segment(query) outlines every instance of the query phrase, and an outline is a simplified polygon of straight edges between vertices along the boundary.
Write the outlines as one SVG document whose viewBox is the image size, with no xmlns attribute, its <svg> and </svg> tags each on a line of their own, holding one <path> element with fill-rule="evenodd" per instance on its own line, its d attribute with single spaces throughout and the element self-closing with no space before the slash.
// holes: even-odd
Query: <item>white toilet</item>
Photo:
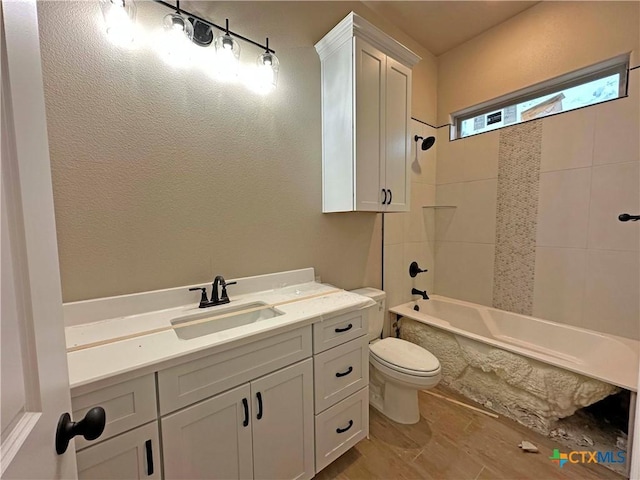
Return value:
<svg viewBox="0 0 640 480">
<path fill-rule="evenodd" d="M 418 390 L 430 389 L 438 384 L 441 378 L 441 367 L 437 358 L 427 350 L 413 343 L 393 337 L 379 338 L 383 328 L 385 313 L 385 292 L 371 288 L 362 288 L 352 292 L 369 297 L 377 302 L 379 306 L 371 308 L 368 320 L 370 351 L 369 359 L 370 367 L 370 404 L 387 417 L 398 423 L 407 424 L 417 423 L 420 418 L 418 403 Z"/>
</svg>

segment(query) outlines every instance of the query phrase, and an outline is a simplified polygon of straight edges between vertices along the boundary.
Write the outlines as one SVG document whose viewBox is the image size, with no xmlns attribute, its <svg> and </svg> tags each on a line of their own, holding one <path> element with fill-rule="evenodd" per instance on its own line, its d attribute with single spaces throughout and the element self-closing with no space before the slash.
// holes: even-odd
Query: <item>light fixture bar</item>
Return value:
<svg viewBox="0 0 640 480">
<path fill-rule="evenodd" d="M 249 43 L 266 51 L 275 54 L 276 52 L 267 45 L 264 45 L 254 41 L 244 36 L 227 29 L 212 22 L 180 8 L 179 4 L 179 0 L 176 1 L 176 6 L 162 0 L 154 0 L 155 2 L 160 4 L 177 12 L 192 18 L 226 33 L 232 36 Z"/>
</svg>

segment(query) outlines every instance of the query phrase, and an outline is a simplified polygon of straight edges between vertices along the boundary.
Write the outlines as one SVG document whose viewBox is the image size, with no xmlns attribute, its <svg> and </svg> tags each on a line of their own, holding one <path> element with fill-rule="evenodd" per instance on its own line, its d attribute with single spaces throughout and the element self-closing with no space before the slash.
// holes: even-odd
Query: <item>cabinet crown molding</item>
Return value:
<svg viewBox="0 0 640 480">
<path fill-rule="evenodd" d="M 421 57 L 405 46 L 354 12 L 350 12 L 347 16 L 319 41 L 315 45 L 316 50 L 321 60 L 323 60 L 346 41 L 356 36 L 366 41 L 376 48 L 409 68 L 413 68 L 413 66 L 421 60 Z"/>
</svg>

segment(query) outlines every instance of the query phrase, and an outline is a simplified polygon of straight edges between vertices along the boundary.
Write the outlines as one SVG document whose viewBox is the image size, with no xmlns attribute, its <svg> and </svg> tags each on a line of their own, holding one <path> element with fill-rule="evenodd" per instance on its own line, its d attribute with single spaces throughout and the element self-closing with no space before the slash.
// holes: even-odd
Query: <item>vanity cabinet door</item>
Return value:
<svg viewBox="0 0 640 480">
<path fill-rule="evenodd" d="M 251 382 L 254 479 L 311 479 L 314 475 L 314 424 L 313 401 L 313 373 L 312 358 Z"/>
<path fill-rule="evenodd" d="M 78 474 L 79 479 L 95 480 L 99 479 L 112 480 L 150 479 L 160 479 L 161 475 L 158 432 L 157 422 L 153 422 L 79 451 L 77 454 Z"/>
<path fill-rule="evenodd" d="M 239 387 L 167 416 L 161 419 L 165 475 L 165 479 L 250 479 L 253 475 L 251 423 L 252 423 L 249 401 L 251 391 L 248 383 Z"/>
</svg>

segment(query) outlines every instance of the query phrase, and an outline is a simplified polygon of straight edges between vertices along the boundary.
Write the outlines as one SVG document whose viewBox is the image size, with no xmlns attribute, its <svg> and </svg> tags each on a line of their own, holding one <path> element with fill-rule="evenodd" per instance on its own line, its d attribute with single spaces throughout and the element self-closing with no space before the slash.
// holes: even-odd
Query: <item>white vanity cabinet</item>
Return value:
<svg viewBox="0 0 640 480">
<path fill-rule="evenodd" d="M 410 183 L 410 150 L 411 69 L 421 58 L 354 13 L 350 14 L 315 45 L 321 60 L 322 78 L 323 164 L 323 212 L 363 211 L 386 212 L 409 211 Z"/>
<path fill-rule="evenodd" d="M 312 326 L 307 326 L 257 340 L 238 347 L 186 362 L 158 372 L 158 387 L 165 472 L 165 479 L 220 479 L 249 478 L 308 479 L 314 475 L 314 433 L 312 339 Z"/>
<path fill-rule="evenodd" d="M 82 418 L 89 409 L 100 405 L 105 410 L 106 424 L 104 432 L 96 441 L 89 442 L 77 437 L 79 474 L 82 479 L 113 479 L 160 478 L 173 479 L 311 479 L 315 472 L 312 325 L 277 333 L 212 353 L 202 352 L 179 363 L 173 362 L 167 366 L 134 378 L 110 379 L 72 389 L 73 418 Z"/>
<path fill-rule="evenodd" d="M 72 389 L 73 419 L 82 418 L 90 408 L 101 406 L 105 410 L 106 426 L 102 435 L 92 443 L 76 437 L 79 478 L 87 479 L 309 479 L 368 434 L 368 344 L 366 339 L 368 311 L 364 309 L 306 321 L 304 326 L 293 327 L 253 338 L 249 337 L 214 350 L 201 350 L 190 355 L 79 386 Z"/>
<path fill-rule="evenodd" d="M 265 376 L 165 417 L 161 419 L 165 473 L 165 479 L 310 479 L 314 474 L 313 376 L 312 360 L 308 359 Z"/>
<path fill-rule="evenodd" d="M 368 311 L 364 309 L 326 319 L 313 325 L 314 343 L 315 444 L 315 464 L 316 474 L 369 434 L 369 395 L 368 391 L 369 377 L 369 348 L 367 335 L 368 329 Z"/>
</svg>

